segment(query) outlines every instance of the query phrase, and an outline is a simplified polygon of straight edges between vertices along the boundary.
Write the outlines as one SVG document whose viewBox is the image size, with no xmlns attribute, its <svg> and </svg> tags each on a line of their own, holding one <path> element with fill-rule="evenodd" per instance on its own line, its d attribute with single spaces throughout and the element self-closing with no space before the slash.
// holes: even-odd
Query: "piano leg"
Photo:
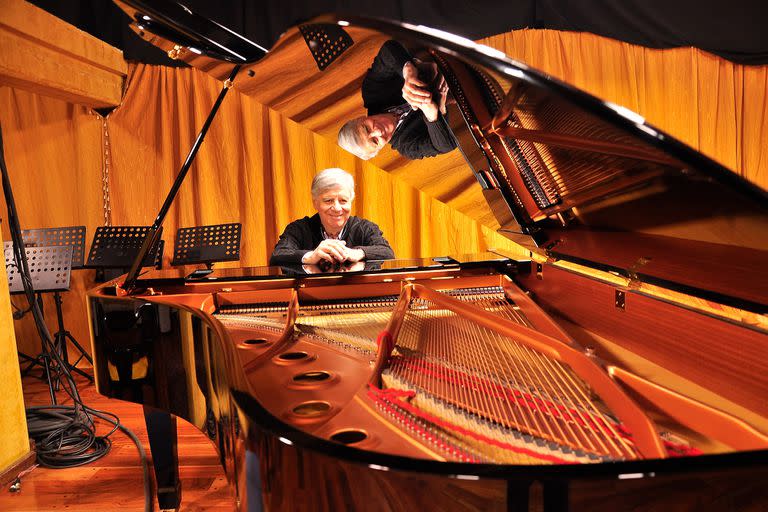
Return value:
<svg viewBox="0 0 768 512">
<path fill-rule="evenodd" d="M 567 512 L 569 508 L 569 491 L 568 482 L 564 480 L 549 480 L 537 482 L 522 480 L 507 480 L 507 512 L 529 512 L 535 510 L 543 510 L 543 512 Z M 534 499 L 530 500 L 531 486 L 535 484 Z"/>
<path fill-rule="evenodd" d="M 518 480 L 507 480 L 507 512 L 529 512 L 529 495 L 531 483 L 530 481 Z"/>
<path fill-rule="evenodd" d="M 167 412 L 144 406 L 144 413 L 157 485 L 157 494 L 159 509 L 178 509 L 181 501 L 181 486 L 179 478 L 179 465 L 177 445 L 176 417 Z"/>
<path fill-rule="evenodd" d="M 543 508 L 544 512 L 567 512 L 569 510 L 569 485 L 567 480 L 547 480 L 542 482 L 543 486 Z"/>
</svg>

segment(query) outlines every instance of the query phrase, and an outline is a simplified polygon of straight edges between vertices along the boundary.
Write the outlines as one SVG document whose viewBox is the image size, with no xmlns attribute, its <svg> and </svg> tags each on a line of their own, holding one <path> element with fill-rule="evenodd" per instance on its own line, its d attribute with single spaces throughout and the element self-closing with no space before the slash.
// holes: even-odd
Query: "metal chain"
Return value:
<svg viewBox="0 0 768 512">
<path fill-rule="evenodd" d="M 103 210 L 104 214 L 104 226 L 111 226 L 111 210 L 110 197 L 109 180 L 110 158 L 110 148 L 109 133 L 107 123 L 107 118 L 103 116 L 99 116 L 102 120 L 104 148 L 104 155 L 102 173 Z"/>
</svg>

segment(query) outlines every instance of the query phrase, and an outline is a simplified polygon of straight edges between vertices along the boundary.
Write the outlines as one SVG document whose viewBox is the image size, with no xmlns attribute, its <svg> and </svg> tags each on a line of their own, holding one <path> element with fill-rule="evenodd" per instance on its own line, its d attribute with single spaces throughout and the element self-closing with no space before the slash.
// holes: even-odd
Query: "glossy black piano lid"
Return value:
<svg viewBox="0 0 768 512">
<path fill-rule="evenodd" d="M 115 0 L 116 4 L 130 16 L 132 28 L 139 31 L 146 31 L 189 49 L 194 53 L 201 54 L 211 58 L 237 64 L 254 62 L 265 55 L 266 50 L 255 43 L 219 24 L 196 14 L 181 3 L 163 0 L 144 1 L 140 0 Z"/>
<path fill-rule="evenodd" d="M 465 63 L 465 77 L 457 77 L 451 89 L 461 107 L 461 90 L 474 86 L 484 97 L 461 111 L 467 125 L 454 131 L 470 167 L 482 185 L 505 236 L 549 258 L 562 259 L 759 313 L 768 312 L 767 272 L 762 261 L 768 261 L 768 195 L 766 191 L 645 121 L 640 115 L 590 95 L 498 52 L 466 40 L 428 29 L 373 20 L 348 19 L 372 27 L 414 45 L 420 44 L 432 50 L 447 77 L 451 75 L 450 63 Z M 487 126 L 494 115 L 510 104 L 522 136 L 509 136 L 510 145 L 533 145 L 566 194 L 582 185 L 582 198 L 556 197 L 539 218 L 532 218 L 518 197 L 525 194 L 537 199 L 534 185 L 512 189 L 504 173 L 531 174 L 525 165 L 495 166 L 493 153 L 486 150 L 472 125 Z M 494 178 L 485 180 L 481 172 L 489 169 Z"/>
<path fill-rule="evenodd" d="M 344 16 L 330 16 L 330 20 L 376 29 L 411 46 L 429 50 L 446 76 L 466 125 L 451 123 L 470 170 L 474 172 L 505 236 L 549 258 L 563 259 L 707 299 L 761 313 L 768 311 L 768 272 L 761 262 L 768 261 L 768 194 L 764 190 L 645 121 L 643 117 L 623 107 L 603 101 L 485 46 L 425 27 Z M 525 175 L 529 170 L 517 161 L 499 170 L 493 153 L 486 150 L 473 124 L 484 128 L 505 107 L 517 117 L 520 136 L 508 135 L 508 146 L 527 144 L 535 150 L 560 193 L 549 206 L 540 204 L 543 214 L 534 219 L 518 198 L 525 193 L 535 197 L 535 185 L 513 189 L 504 174 Z M 463 89 L 473 85 L 483 94 L 483 102 L 461 101 Z M 450 67 L 466 67 L 463 78 Z M 490 171 L 494 178 L 485 181 L 482 171 Z M 581 186 L 581 196 L 572 193 Z"/>
</svg>

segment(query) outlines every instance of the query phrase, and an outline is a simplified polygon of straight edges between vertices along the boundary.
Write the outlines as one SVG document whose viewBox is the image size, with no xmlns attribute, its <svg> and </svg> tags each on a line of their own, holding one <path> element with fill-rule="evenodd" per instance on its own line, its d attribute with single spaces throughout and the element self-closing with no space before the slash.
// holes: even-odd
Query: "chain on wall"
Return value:
<svg viewBox="0 0 768 512">
<path fill-rule="evenodd" d="M 110 160 L 110 143 L 107 119 L 105 116 L 98 116 L 102 119 L 103 137 L 103 155 L 102 178 L 103 205 L 104 223 L 105 226 L 111 226 L 111 214 L 110 193 L 109 182 Z"/>
</svg>

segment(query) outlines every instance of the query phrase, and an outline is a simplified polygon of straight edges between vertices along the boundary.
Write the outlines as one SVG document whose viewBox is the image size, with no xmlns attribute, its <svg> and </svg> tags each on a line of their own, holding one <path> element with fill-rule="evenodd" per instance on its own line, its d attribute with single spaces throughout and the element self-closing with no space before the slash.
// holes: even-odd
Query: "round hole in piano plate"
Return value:
<svg viewBox="0 0 768 512">
<path fill-rule="evenodd" d="M 253 338 L 251 339 L 247 339 L 243 341 L 243 344 L 253 346 L 263 345 L 269 342 L 266 338 Z"/>
<path fill-rule="evenodd" d="M 362 430 L 352 429 L 346 429 L 338 431 L 332 435 L 331 435 L 330 439 L 336 442 L 347 445 L 358 443 L 368 438 L 368 434 Z"/>
<path fill-rule="evenodd" d="M 331 373 L 324 371 L 310 371 L 297 374 L 293 376 L 293 382 L 300 384 L 305 384 L 309 385 L 313 384 L 328 381 L 331 377 Z"/>
<path fill-rule="evenodd" d="M 320 401 L 307 401 L 295 406 L 292 410 L 294 414 L 305 418 L 318 416 L 326 414 L 331 408 L 330 404 L 328 402 Z"/>
<path fill-rule="evenodd" d="M 306 352 L 300 351 L 296 351 L 292 352 L 286 352 L 279 355 L 278 359 L 285 361 L 295 361 L 305 359 L 310 355 Z"/>
</svg>

